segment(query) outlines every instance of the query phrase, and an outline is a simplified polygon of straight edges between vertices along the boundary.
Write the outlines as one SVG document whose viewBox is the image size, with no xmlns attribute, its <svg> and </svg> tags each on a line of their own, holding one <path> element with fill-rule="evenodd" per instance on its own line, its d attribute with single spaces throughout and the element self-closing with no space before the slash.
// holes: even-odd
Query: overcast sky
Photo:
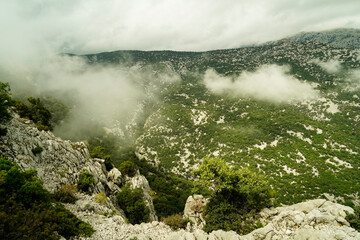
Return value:
<svg viewBox="0 0 360 240">
<path fill-rule="evenodd" d="M 274 40 L 302 31 L 314 31 L 342 27 L 360 28 L 360 0 L 303 0 L 299 1 L 283 0 L 131 0 L 124 1 L 120 0 L 0 0 L 0 49 L 3 56 L 19 56 L 50 52 L 90 53 L 123 49 L 156 50 L 170 49 L 175 50 L 190 50 L 197 51 L 238 47 L 250 44 Z"/>
</svg>

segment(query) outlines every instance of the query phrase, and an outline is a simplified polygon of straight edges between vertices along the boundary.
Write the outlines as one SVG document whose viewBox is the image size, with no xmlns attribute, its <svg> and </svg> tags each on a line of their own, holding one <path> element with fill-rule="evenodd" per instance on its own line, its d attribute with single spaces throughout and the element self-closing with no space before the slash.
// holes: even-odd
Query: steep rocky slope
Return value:
<svg viewBox="0 0 360 240">
<path fill-rule="evenodd" d="M 85 169 L 94 175 L 95 181 L 91 194 L 77 193 L 78 201 L 74 204 L 65 204 L 65 206 L 83 220 L 89 222 L 96 231 L 91 239 L 185 239 L 245 239 L 322 239 L 360 239 L 360 233 L 349 227 L 349 223 L 345 219 L 347 212 L 352 213 L 353 209 L 325 200 L 315 200 L 290 206 L 286 206 L 273 209 L 265 209 L 260 213 L 265 227 L 256 230 L 245 236 L 239 236 L 235 232 L 215 231 L 208 234 L 197 228 L 189 225 L 186 230 L 173 231 L 163 223 L 155 221 L 135 225 L 127 224 L 123 214 L 114 200 L 114 195 L 119 189 L 120 184 L 128 182 L 134 187 L 142 187 L 146 195 L 150 189 L 146 179 L 138 173 L 132 178 L 123 177 L 118 170 L 106 171 L 102 159 L 92 159 L 89 155 L 87 148 L 83 143 L 74 143 L 57 138 L 50 132 L 38 131 L 31 122 L 23 119 L 14 119 L 7 125 L 8 134 L 0 139 L 1 156 L 14 160 L 23 170 L 32 169 L 37 169 L 39 178 L 44 181 L 44 185 L 48 190 L 53 191 L 64 185 L 75 185 L 81 172 Z M 93 199 L 96 193 L 105 193 L 109 201 L 104 204 L 100 204 Z M 148 194 L 145 199 L 152 210 L 152 220 L 155 220 L 151 198 Z M 34 154 L 31 150 L 39 146 L 43 148 L 42 153 Z M 206 201 L 200 201 L 203 205 Z"/>
<path fill-rule="evenodd" d="M 128 183 L 134 188 L 141 187 L 144 191 L 144 197 L 150 212 L 150 220 L 157 220 L 151 197 L 149 193 L 150 189 L 149 185 L 145 177 L 137 173 L 134 177 L 122 176 L 121 172 L 115 168 L 108 172 L 105 167 L 103 159 L 91 158 L 85 144 L 81 142 L 75 142 L 66 141 L 54 136 L 51 132 L 39 131 L 31 121 L 19 118 L 15 118 L 6 125 L 8 131 L 7 135 L 1 138 L 0 143 L 1 156 L 14 161 L 19 165 L 22 170 L 36 169 L 38 177 L 42 180 L 45 188 L 51 192 L 58 190 L 64 185 L 77 185 L 80 173 L 87 171 L 93 175 L 94 179 L 94 183 L 90 190 L 91 196 L 84 194 L 77 194 L 80 200 L 76 203 L 83 210 L 90 208 L 102 213 L 115 211 L 124 222 L 124 216 L 115 199 L 115 194 L 120 191 L 120 187 Z M 106 206 L 100 206 L 94 199 L 95 195 L 102 192 L 107 197 Z M 37 152 L 33 150 L 37 148 L 43 149 Z"/>
</svg>

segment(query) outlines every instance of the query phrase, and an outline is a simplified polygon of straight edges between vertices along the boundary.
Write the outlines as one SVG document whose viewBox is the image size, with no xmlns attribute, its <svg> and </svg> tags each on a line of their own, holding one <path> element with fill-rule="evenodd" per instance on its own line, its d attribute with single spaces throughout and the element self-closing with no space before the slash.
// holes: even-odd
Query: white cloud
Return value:
<svg viewBox="0 0 360 240">
<path fill-rule="evenodd" d="M 321 1 L 305 0 L 301 1 L 275 0 L 271 1 L 261 0 L 225 0 L 221 1 L 213 0 L 134 0 L 130 1 L 120 0 L 64 0 L 60 1 L 54 0 L 5 0 L 0 2 L 0 67 L 1 81 L 11 81 L 13 89 L 29 89 L 36 83 L 40 92 L 50 88 L 56 91 L 66 90 L 78 92 L 80 104 L 95 116 L 103 116 L 119 112 L 123 114 L 143 97 L 143 92 L 134 85 L 134 80 L 147 77 L 141 74 L 125 75 L 114 68 L 92 69 L 75 59 L 61 58 L 56 54 L 66 52 L 82 54 L 123 49 L 152 50 L 158 49 L 187 50 L 206 50 L 236 47 L 278 39 L 300 31 L 313 30 L 321 30 L 338 27 L 360 27 L 360 5 L 357 0 L 340 1 L 336 0 Z M 307 98 L 304 95 L 313 93 L 308 85 L 304 84 L 289 76 L 283 68 L 270 66 L 257 73 L 243 73 L 256 80 L 261 85 L 255 86 L 245 78 L 240 81 L 233 83 L 225 78 L 228 85 L 247 87 L 246 94 L 260 99 L 282 101 L 293 98 L 298 99 Z M 270 85 L 262 85 L 265 78 L 275 82 Z M 165 74 L 163 79 L 174 78 Z M 266 72 L 274 74 L 274 76 L 267 76 Z M 301 91 L 295 91 L 294 87 L 299 87 Z M 206 75 L 211 78 L 211 70 Z M 135 99 L 128 102 L 123 99 Z M 283 79 L 294 79 L 289 82 Z M 103 111 L 100 106 L 106 106 Z M 274 83 L 280 86 L 273 87 Z M 113 106 L 114 101 L 118 104 Z"/>
<path fill-rule="evenodd" d="M 50 96 L 58 99 L 62 101 L 72 108 L 70 114 L 64 122 L 56 127 L 54 131 L 57 135 L 68 137 L 78 133 L 73 130 L 90 128 L 95 124 L 102 126 L 112 127 L 116 122 L 119 127 L 123 127 L 131 122 L 134 123 L 141 119 L 133 118 L 134 116 L 141 117 L 142 113 L 140 107 L 144 100 L 148 102 L 153 102 L 157 101 L 157 96 L 163 88 L 179 81 L 180 79 L 179 75 L 169 70 L 153 71 L 152 67 L 148 66 L 143 68 L 130 67 L 125 67 L 120 64 L 115 66 L 97 64 L 95 65 L 89 65 L 84 58 L 74 56 L 72 57 L 65 55 L 57 55 L 46 58 L 42 61 L 31 63 L 26 67 L 17 69 L 16 71 L 9 71 L 0 68 L 0 78 L 5 79 L 9 82 L 15 98 L 33 96 Z"/>
<path fill-rule="evenodd" d="M 300 81 L 289 74 L 289 68 L 285 66 L 271 65 L 263 65 L 254 72 L 243 71 L 239 76 L 234 78 L 221 76 L 213 70 L 207 70 L 204 76 L 204 82 L 207 88 L 212 92 L 216 94 L 229 94 L 234 97 L 240 97 L 245 98 L 249 97 L 254 99 L 268 101 L 277 103 L 282 102 L 302 101 L 316 98 L 318 96 L 318 92 L 312 88 L 312 86 L 308 83 Z"/>
<path fill-rule="evenodd" d="M 359 91 L 360 89 L 360 69 L 355 69 L 350 72 L 348 78 L 346 80 L 345 85 L 345 89 L 349 91 Z"/>
<path fill-rule="evenodd" d="M 333 73 L 331 74 L 338 73 L 342 68 L 341 63 L 336 59 L 332 59 L 328 61 L 324 62 L 325 61 L 320 61 L 319 59 L 315 59 L 315 60 L 310 61 L 310 63 L 314 63 L 318 65 L 322 68 L 329 73 Z"/>
<path fill-rule="evenodd" d="M 306 0 L 302 1 L 275 0 L 271 1 L 261 0 L 225 0 L 221 1 L 213 0 L 173 0 L 169 1 L 161 0 L 135 0 L 131 1 L 117 0 L 98 1 L 94 0 L 65 0 L 61 1 L 49 0 L 13 0 L 0 2 L 0 49 L 2 54 L 23 57 L 26 53 L 43 54 L 47 51 L 83 53 L 124 49 L 152 50 L 156 49 L 189 50 L 207 50 L 237 47 L 249 44 L 278 39 L 300 31 L 321 30 L 339 27 L 360 27 L 360 5 L 357 0 L 339 1 L 335 0 L 321 1 Z"/>
</svg>

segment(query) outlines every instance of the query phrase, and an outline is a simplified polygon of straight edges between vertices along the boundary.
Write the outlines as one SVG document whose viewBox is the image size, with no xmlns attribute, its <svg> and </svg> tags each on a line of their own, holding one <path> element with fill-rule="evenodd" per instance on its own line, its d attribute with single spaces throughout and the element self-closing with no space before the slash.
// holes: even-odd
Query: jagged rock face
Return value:
<svg viewBox="0 0 360 240">
<path fill-rule="evenodd" d="M 117 205 L 115 194 L 120 191 L 120 187 L 129 181 L 133 187 L 139 187 L 144 190 L 145 200 L 150 211 L 150 220 L 157 220 L 157 218 L 150 193 L 150 188 L 148 182 L 145 177 L 138 172 L 134 177 L 130 178 L 122 175 L 120 171 L 115 168 L 108 172 L 105 167 L 103 159 L 91 158 L 88 150 L 86 146 L 83 142 L 76 142 L 66 141 L 54 136 L 52 132 L 40 131 L 29 121 L 22 119 L 13 119 L 7 125 L 8 132 L 6 136 L 0 138 L 0 144 L 1 156 L 13 160 L 18 164 L 22 170 L 36 169 L 38 177 L 43 181 L 45 188 L 51 192 L 58 190 L 62 185 L 77 185 L 80 175 L 83 171 L 87 171 L 94 175 L 94 183 L 91 192 L 92 196 L 98 193 L 104 193 L 109 198 L 109 204 L 108 209 L 102 211 L 112 211 L 121 212 L 121 210 Z M 93 206 L 93 199 L 84 199 L 84 195 L 79 195 L 80 199 L 77 203 L 80 207 L 86 210 L 97 209 L 89 206 Z M 37 147 L 41 147 L 42 151 L 36 154 L 32 151 Z"/>
<path fill-rule="evenodd" d="M 205 199 L 202 195 L 191 195 L 193 196 L 189 196 L 186 202 L 184 210 L 184 217 L 190 219 L 197 227 L 201 228 L 204 226 L 205 222 L 202 215 L 205 206 L 209 199 Z"/>
<path fill-rule="evenodd" d="M 36 169 L 39 178 L 43 180 L 45 188 L 50 191 L 54 191 L 58 189 L 63 185 L 75 185 L 77 184 L 80 173 L 86 170 L 93 174 L 95 179 L 95 188 L 93 189 L 95 193 L 101 192 L 105 193 L 106 176 L 103 167 L 101 159 L 92 159 L 89 154 L 88 150 L 84 143 L 80 142 L 75 143 L 63 140 L 54 136 L 51 132 L 40 131 L 31 124 L 25 124 L 13 119 L 7 127 L 8 131 L 7 135 L 1 138 L 1 155 L 14 161 L 19 165 L 22 170 Z M 31 151 L 37 147 L 44 149 L 39 153 L 35 154 Z"/>
<path fill-rule="evenodd" d="M 136 174 L 134 177 L 126 179 L 126 183 L 130 183 L 130 185 L 132 189 L 139 188 L 143 189 L 144 195 L 144 200 L 146 203 L 146 204 L 150 211 L 149 216 L 149 220 L 152 221 L 157 221 L 158 219 L 156 215 L 155 208 L 154 209 L 152 198 L 150 194 L 150 187 L 148 182 L 146 178 L 142 175 L 141 176 L 138 170 Z"/>
<path fill-rule="evenodd" d="M 317 199 L 289 206 L 274 208 L 276 209 L 265 209 L 260 213 L 263 222 L 269 222 L 268 225 L 251 233 L 252 236 L 257 236 L 258 238 L 270 236 L 274 239 L 354 239 L 360 239 L 360 233 L 349 227 L 349 223 L 345 219 L 347 213 L 352 214 L 355 212 L 352 208 L 321 199 Z"/>
<path fill-rule="evenodd" d="M 120 187 L 118 186 L 121 186 L 123 182 L 122 175 L 120 171 L 116 168 L 114 168 L 108 172 L 107 179 L 108 180 L 107 185 L 111 191 L 115 192 L 119 192 L 120 191 Z"/>
<path fill-rule="evenodd" d="M 202 231 L 197 229 L 193 232 L 189 232 L 184 230 L 172 233 L 165 239 L 169 240 L 174 239 L 203 239 L 226 240 L 232 239 L 235 240 L 263 240 L 272 239 L 277 240 L 288 239 L 307 240 L 311 239 L 322 240 L 328 239 L 345 240 L 355 240 L 360 239 L 360 233 L 349 227 L 349 223 L 345 219 L 347 213 L 353 213 L 353 209 L 349 207 L 321 199 L 317 199 L 289 206 L 267 209 L 262 210 L 260 214 L 265 227 L 255 230 L 249 234 L 241 236 L 232 231 L 226 232 L 221 230 L 212 232 L 208 234 Z"/>
</svg>

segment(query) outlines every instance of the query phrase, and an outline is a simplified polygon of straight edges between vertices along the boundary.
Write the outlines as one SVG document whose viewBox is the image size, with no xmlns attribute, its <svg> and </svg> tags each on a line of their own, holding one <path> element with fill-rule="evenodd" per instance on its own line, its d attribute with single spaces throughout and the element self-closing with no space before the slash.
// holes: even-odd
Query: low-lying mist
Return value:
<svg viewBox="0 0 360 240">
<path fill-rule="evenodd" d="M 350 71 L 349 75 L 346 80 L 345 84 L 345 88 L 346 90 L 351 92 L 355 92 L 360 90 L 360 69 L 355 69 L 351 71 Z"/>
<path fill-rule="evenodd" d="M 332 74 L 338 73 L 342 68 L 340 61 L 336 59 L 331 59 L 327 61 L 322 61 L 318 59 L 313 59 L 315 60 L 311 60 L 310 63 L 314 63 L 318 65 L 324 70 L 329 73 Z"/>
<path fill-rule="evenodd" d="M 44 59 L 36 64 L 30 64 L 25 68 L 13 72 L 1 70 L 2 79 L 10 83 L 15 98 L 23 98 L 27 96 L 43 97 L 48 96 L 59 100 L 66 104 L 71 109 L 68 116 L 59 125 L 55 126 L 54 133 L 64 138 L 79 139 L 75 135 L 80 133 L 79 131 L 84 130 L 89 132 L 96 126 L 111 128 L 115 125 L 123 129 L 127 124 L 136 122 L 143 107 L 144 102 L 156 102 L 158 95 L 163 87 L 177 82 L 181 78 L 171 70 L 153 71 L 152 67 L 136 67 L 130 68 L 119 65 L 111 65 L 93 64 L 89 65 L 84 57 L 61 55 L 56 55 L 50 58 Z"/>
<path fill-rule="evenodd" d="M 244 71 L 239 76 L 233 77 L 226 77 L 219 74 L 216 71 L 209 69 L 205 72 L 204 79 L 205 86 L 212 92 L 216 94 L 228 94 L 233 97 L 252 98 L 259 100 L 267 101 L 276 103 L 291 102 L 297 102 L 317 98 L 318 92 L 308 83 L 301 81 L 289 74 L 290 68 L 286 66 L 270 65 L 263 65 L 253 72 Z"/>
</svg>

